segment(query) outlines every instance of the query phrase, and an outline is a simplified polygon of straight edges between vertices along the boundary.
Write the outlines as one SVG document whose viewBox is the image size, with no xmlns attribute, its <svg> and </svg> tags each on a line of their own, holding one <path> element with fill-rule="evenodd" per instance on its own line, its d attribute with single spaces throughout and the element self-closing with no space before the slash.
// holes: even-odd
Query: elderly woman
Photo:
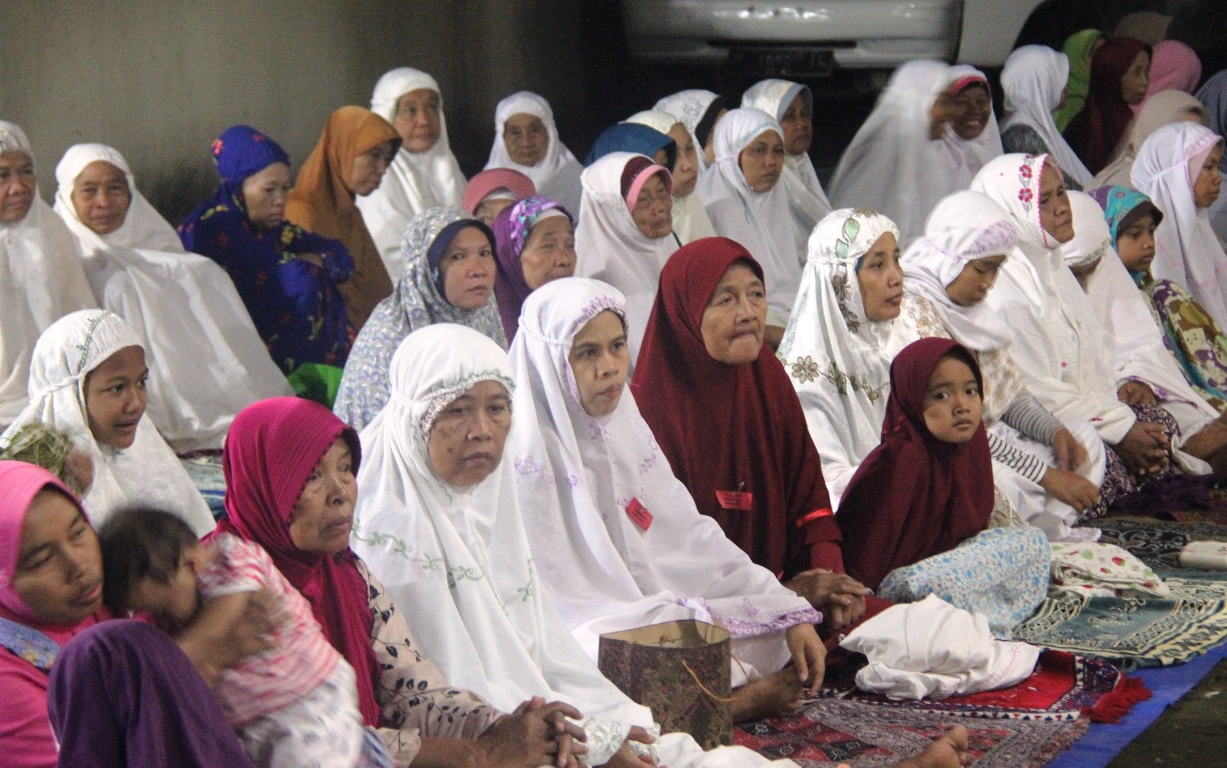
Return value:
<svg viewBox="0 0 1227 768">
<path fill-rule="evenodd" d="M 763 266 L 766 282 L 772 287 L 768 298 L 767 341 L 773 348 L 778 345 L 793 307 L 801 272 L 794 226 L 786 188 L 779 184 L 785 165 L 784 131 L 772 116 L 758 109 L 741 108 L 730 111 L 715 128 L 715 162 L 700 177 L 698 191 L 717 234 L 743 244 Z"/>
<path fill-rule="evenodd" d="M 73 312 L 52 324 L 34 347 L 29 386 L 33 401 L 0 437 L 0 446 L 7 446 L 28 425 L 36 422 L 69 435 L 79 451 L 89 457 L 93 467 L 93 483 L 81 502 L 92 523 L 99 526 L 112 512 L 135 503 L 156 504 L 183 518 L 201 536 L 213 527 L 213 516 L 181 464 L 146 415 L 148 370 L 142 340 L 124 320 L 109 311 L 95 309 Z"/>
<path fill-rule="evenodd" d="M 650 710 L 635 704 L 605 678 L 568 631 L 538 575 L 516 497 L 515 466 L 503 453 L 511 425 L 512 369 L 506 354 L 492 341 L 469 328 L 443 324 L 419 330 L 405 340 L 392 361 L 393 398 L 361 435 L 367 455 L 358 475 L 360 494 L 353 534 L 354 548 L 386 586 L 394 604 L 410 615 L 420 645 L 452 682 L 474 691 L 502 709 L 535 695 L 567 701 L 583 712 L 590 765 L 643 766 L 626 743 L 651 744 L 647 729 L 656 730 Z M 769 762 L 740 747 L 724 747 L 706 756 L 688 734 L 672 733 L 658 738 L 660 762 L 675 767 L 713 765 L 757 766 Z"/>
<path fill-rule="evenodd" d="M 1088 96 L 1084 107 L 1070 122 L 1062 133 L 1091 174 L 1096 174 L 1109 163 L 1134 116 L 1133 106 L 1142 104 L 1147 94 L 1152 53 L 1151 46 L 1133 38 L 1117 37 L 1108 40 L 1094 52 L 1092 57 Z"/>
<path fill-rule="evenodd" d="M 376 190 L 357 199 L 356 203 L 379 251 L 392 281 L 398 280 L 403 262 L 400 256 L 400 242 L 406 226 L 424 209 L 440 206 L 458 206 L 463 196 L 466 180 L 450 148 L 439 84 L 428 74 L 409 67 L 399 67 L 384 74 L 376 84 L 371 101 L 371 111 L 388 121 L 400 137 L 401 143 L 383 181 Z"/>
<path fill-rule="evenodd" d="M 0 121 L 0 276 L 0 397 L 0 428 L 10 423 L 28 405 L 27 384 L 32 350 L 42 332 L 61 316 L 76 310 L 96 307 L 96 302 L 84 273 L 77 243 L 60 218 L 54 214 L 38 194 L 34 157 L 28 139 L 19 127 L 11 123 Z"/>
<path fill-rule="evenodd" d="M 676 145 L 676 157 L 670 169 L 673 182 L 673 201 L 671 214 L 674 234 L 682 245 L 701 238 L 715 236 L 714 230 L 696 190 L 699 167 L 698 153 L 695 142 L 683 123 L 671 114 L 655 110 L 638 112 L 627 119 L 628 123 L 644 125 L 668 136 Z"/>
<path fill-rule="evenodd" d="M 710 91 L 699 89 L 692 89 L 676 93 L 659 100 L 653 109 L 668 113 L 681 122 L 694 141 L 699 172 L 704 171 L 714 160 L 714 128 L 719 121 L 729 110 L 731 105 L 727 98 Z"/>
<path fill-rule="evenodd" d="M 493 229 L 497 246 L 497 268 L 495 291 L 505 334 L 509 342 L 516 336 L 522 303 L 532 292 L 549 282 L 574 275 L 576 256 L 573 218 L 559 203 L 536 196 L 519 201 L 502 212 L 494 220 Z"/>
<path fill-rule="evenodd" d="M 349 319 L 355 330 L 360 331 L 377 304 L 392 293 L 392 283 L 379 251 L 356 204 L 357 198 L 369 195 L 378 189 L 401 144 L 401 137 L 387 120 L 362 107 L 346 106 L 331 113 L 318 143 L 304 162 L 286 205 L 286 218 L 307 230 L 343 243 L 355 263 L 351 275 L 341 286 Z"/>
<path fill-rule="evenodd" d="M 863 614 L 865 589 L 842 573 L 841 541 L 823 475 L 822 463 L 806 425 L 804 413 L 782 364 L 764 343 L 767 296 L 762 269 L 743 246 L 725 238 L 709 238 L 682 247 L 667 265 L 631 386 L 637 405 L 674 473 L 688 489 L 699 511 L 716 520 L 730 540 L 823 612 L 827 628 L 844 628 Z"/>
<path fill-rule="evenodd" d="M 584 196 L 579 218 L 581 223 L 576 234 L 577 275 L 602 280 L 617 288 L 626 296 L 629 343 L 632 357 L 636 356 L 647 324 L 662 268 L 677 248 L 677 241 L 672 231 L 672 180 L 667 168 L 642 155 L 626 152 L 614 152 L 599 159 L 583 172 Z"/>
<path fill-rule="evenodd" d="M 495 138 L 485 170 L 507 168 L 518 171 L 531 179 L 538 194 L 557 201 L 569 210 L 579 210 L 581 195 L 580 175 L 583 168 L 575 157 L 560 140 L 551 107 L 544 97 L 522 90 L 498 102 L 495 115 Z"/>
<path fill-rule="evenodd" d="M 599 635 L 690 617 L 721 622 L 732 631 L 733 720 L 739 722 L 792 713 L 807 677 L 811 691 L 820 684 L 824 651 L 812 625 L 822 620 L 807 601 L 781 585 L 771 572 L 757 565 L 722 532 L 714 520 L 699 513 L 686 487 L 674 476 L 626 389 L 630 366 L 621 293 L 597 280 L 562 279 L 534 293 L 524 305 L 524 329 L 510 350 L 519 386 L 514 395 L 515 424 L 509 441 L 516 467 L 538 467 L 541 471 L 517 472 L 516 487 L 535 561 L 564 621 L 591 658 L 597 659 Z M 556 483 L 556 474 L 576 480 Z M 785 669 L 791 655 L 797 665 Z"/>
<path fill-rule="evenodd" d="M 230 276 L 272 358 L 287 377 L 306 364 L 342 366 L 349 352 L 352 333 L 339 287 L 352 273 L 353 261 L 343 244 L 311 233 L 285 220 L 286 199 L 291 187 L 290 158 L 273 139 L 248 126 L 236 125 L 223 132 L 213 144 L 213 156 L 222 181 L 212 198 L 196 208 L 177 229 L 185 248 L 215 260 Z"/>
<path fill-rule="evenodd" d="M 231 279 L 209 258 L 185 252 L 176 232 L 139 192 L 124 157 L 113 148 L 98 144 L 82 144 L 69 148 L 55 170 L 58 184 L 55 209 L 77 238 L 86 258 L 86 274 L 101 305 L 124 318 L 137 331 L 147 352 L 152 381 L 149 416 L 170 445 L 180 452 L 218 448 L 235 413 L 256 400 L 292 392 L 287 382 L 269 356 Z"/>
<path fill-rule="evenodd" d="M 514 203 L 536 194 L 535 187 L 531 179 L 519 172 L 508 168 L 496 168 L 479 172 L 468 182 L 460 206 L 462 210 L 473 215 L 488 226 L 492 226 L 494 220 L 501 211 Z"/>
<path fill-rule="evenodd" d="M 387 402 L 389 390 L 388 370 L 393 355 L 404 338 L 417 329 L 436 323 L 457 323 L 472 327 L 506 348 L 507 344 L 495 297 L 496 266 L 495 259 L 496 243 L 492 232 L 484 224 L 455 208 L 430 208 L 418 215 L 408 229 L 403 242 L 404 269 L 395 293 L 380 303 L 356 341 L 345 368 L 334 406 L 334 412 L 357 430 L 363 428 Z"/>
<path fill-rule="evenodd" d="M 356 671 L 359 709 L 367 725 L 376 728 L 397 766 L 423 765 L 460 766 L 491 759 L 510 749 L 525 764 L 540 765 L 552 762 L 560 749 L 556 739 L 569 737 L 556 714 L 575 714 L 568 706 L 530 703 L 508 717 L 475 695 L 452 687 L 429 660 L 422 657 L 401 614 L 382 585 L 349 549 L 349 536 L 357 494 L 355 476 L 362 458 L 357 433 L 318 404 L 295 398 L 275 398 L 251 406 L 239 416 L 228 437 L 223 461 L 229 490 L 226 501 L 228 517 L 217 529 L 257 543 L 267 550 L 281 573 L 305 596 L 326 637 Z M 520 744 L 512 739 L 517 730 L 528 737 Z"/>
<path fill-rule="evenodd" d="M 0 461 L 0 650 L 0 695 L 6 703 L 0 714 L 0 750 L 11 768 L 51 768 L 56 765 L 137 765 L 158 768 L 205 768 L 218 765 L 245 767 L 252 766 L 198 668 L 211 674 L 263 646 L 257 635 L 268 629 L 268 621 L 250 616 L 222 647 L 205 646 L 185 638 L 181 646 L 147 623 L 135 621 L 108 621 L 102 607 L 102 560 L 98 540 L 74 494 L 46 470 L 23 462 Z M 260 600 L 260 610 L 268 611 L 268 603 Z"/>
</svg>

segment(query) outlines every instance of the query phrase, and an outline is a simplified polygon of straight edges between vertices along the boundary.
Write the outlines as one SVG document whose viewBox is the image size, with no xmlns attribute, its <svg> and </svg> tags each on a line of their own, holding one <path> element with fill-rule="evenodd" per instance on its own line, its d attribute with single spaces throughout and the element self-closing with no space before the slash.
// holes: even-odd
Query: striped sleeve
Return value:
<svg viewBox="0 0 1227 768">
<path fill-rule="evenodd" d="M 267 553 L 257 545 L 224 533 L 216 539 L 214 561 L 200 573 L 199 588 L 202 596 L 207 598 L 244 592 L 255 592 L 267 585 L 269 571 L 275 567 Z"/>
<path fill-rule="evenodd" d="M 1037 400 L 1031 393 L 1025 391 L 1015 397 L 1000 419 L 1027 437 L 1043 444 L 1051 446 L 1056 433 L 1064 427 L 1062 423 Z"/>
<path fill-rule="evenodd" d="M 1037 484 L 1041 483 L 1047 471 L 1047 465 L 1038 457 L 1010 444 L 990 431 L 988 437 L 992 459 L 1008 467 L 1019 474 Z"/>
</svg>

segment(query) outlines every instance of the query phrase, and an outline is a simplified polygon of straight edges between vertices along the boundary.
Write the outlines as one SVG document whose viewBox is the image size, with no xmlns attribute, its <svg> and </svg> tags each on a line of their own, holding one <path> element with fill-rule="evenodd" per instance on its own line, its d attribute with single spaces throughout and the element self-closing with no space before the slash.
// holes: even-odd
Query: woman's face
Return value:
<svg viewBox="0 0 1227 768">
<path fill-rule="evenodd" d="M 903 295 L 903 272 L 900 262 L 900 252 L 895 235 L 888 232 L 879 237 L 860 260 L 857 274 L 862 300 L 868 320 L 883 321 L 892 320 L 900 314 Z"/>
<path fill-rule="evenodd" d="M 395 141 L 389 140 L 378 145 L 359 155 L 355 158 L 351 169 L 350 188 L 353 193 L 358 196 L 366 196 L 373 192 L 379 187 L 383 177 L 391 163 L 397 149 Z"/>
<path fill-rule="evenodd" d="M 525 113 L 517 113 L 505 120 L 503 138 L 506 149 L 512 161 L 521 166 L 535 166 L 545 158 L 549 143 L 549 134 L 543 122 L 539 117 Z"/>
<path fill-rule="evenodd" d="M 59 491 L 44 489 L 35 496 L 23 520 L 16 567 L 11 583 L 20 598 L 40 622 L 63 626 L 74 626 L 98 611 L 102 603 L 102 558 L 96 535 L 79 509 Z"/>
<path fill-rule="evenodd" d="M 709 130 L 703 150 L 707 161 L 710 164 L 715 162 L 714 142 L 715 129 L 725 114 L 729 111 L 726 107 L 719 110 L 710 130 Z"/>
<path fill-rule="evenodd" d="M 696 186 L 698 169 L 697 152 L 693 139 L 682 123 L 675 123 L 668 132 L 669 137 L 673 139 L 677 146 L 677 159 L 672 170 L 673 186 L 673 196 L 677 198 L 684 198 L 692 194 Z"/>
<path fill-rule="evenodd" d="M 492 226 L 494 220 L 502 210 L 517 201 L 504 198 L 483 200 L 477 207 L 473 215 L 488 226 Z"/>
<path fill-rule="evenodd" d="M 581 404 L 588 415 L 597 418 L 609 415 L 615 410 L 623 393 L 630 366 L 630 357 L 626 331 L 621 317 L 611 310 L 604 310 L 587 323 L 575 337 L 568 355 L 568 362 L 571 368 L 580 394 Z"/>
<path fill-rule="evenodd" d="M 701 321 L 701 332 L 707 352 L 715 360 L 730 365 L 748 364 L 757 359 L 763 344 L 768 306 L 763 282 L 746 263 L 734 263 L 726 271 L 709 300 Z"/>
<path fill-rule="evenodd" d="M 1139 273 L 1148 270 L 1155 256 L 1156 246 L 1154 234 L 1157 228 L 1153 214 L 1147 214 L 1141 216 L 1118 234 L 1116 249 L 1121 260 L 1127 270 L 1132 273 Z"/>
<path fill-rule="evenodd" d="M 470 226 L 460 230 L 445 250 L 439 265 L 443 278 L 446 300 L 455 307 L 469 312 L 485 305 L 494 287 L 496 271 L 493 250 L 487 236 L 476 227 Z"/>
<path fill-rule="evenodd" d="M 803 94 L 799 93 L 791 102 L 781 119 L 780 124 L 784 132 L 783 143 L 786 153 L 790 155 L 798 155 L 808 152 L 812 141 L 813 130 L 811 112 Z"/>
<path fill-rule="evenodd" d="M 634 207 L 631 212 L 632 218 L 640 232 L 649 239 L 657 239 L 669 236 L 672 232 L 672 198 L 660 174 L 652 175 L 641 188 Z"/>
<path fill-rule="evenodd" d="M 332 555 L 348 549 L 357 492 L 354 463 L 350 448 L 343 438 L 337 437 L 333 441 L 308 478 L 303 490 L 292 509 L 289 524 L 290 537 L 296 548 L 302 551 Z"/>
<path fill-rule="evenodd" d="M 963 444 L 970 441 L 981 424 L 982 404 L 979 384 L 972 369 L 963 360 L 953 356 L 943 357 L 930 376 L 923 403 L 923 418 L 930 433 L 939 441 L 955 444 Z"/>
<path fill-rule="evenodd" d="M 242 196 L 249 220 L 260 230 L 270 229 L 279 225 L 284 221 L 286 202 L 293 185 L 289 166 L 282 162 L 276 162 L 244 180 L 242 184 Z"/>
<path fill-rule="evenodd" d="M 105 160 L 97 160 L 88 164 L 75 179 L 71 200 L 80 220 L 98 235 L 107 235 L 119 229 L 125 221 L 132 197 L 125 173 L 119 168 Z"/>
<path fill-rule="evenodd" d="M 129 448 L 134 442 L 138 426 L 147 406 L 147 386 L 148 372 L 143 349 L 138 346 L 129 346 L 119 350 L 87 374 L 84 382 L 85 402 L 90 431 L 97 442 L 120 450 Z"/>
<path fill-rule="evenodd" d="M 1221 192 L 1222 178 L 1218 168 L 1222 159 L 1224 146 L 1221 140 L 1218 145 L 1213 148 L 1202 165 L 1193 186 L 1193 191 L 1196 207 L 1201 208 L 1209 208 L 1218 198 Z"/>
<path fill-rule="evenodd" d="M 768 192 L 776 185 L 781 175 L 784 163 L 785 153 L 783 139 L 773 130 L 768 130 L 756 137 L 739 155 L 738 162 L 748 185 L 756 192 Z"/>
<path fill-rule="evenodd" d="M 407 151 L 415 153 L 425 152 L 431 149 L 439 139 L 441 131 L 441 122 L 440 95 L 433 90 L 427 88 L 410 91 L 399 98 L 392 125 L 402 139 L 402 145 Z"/>
<path fill-rule="evenodd" d="M 1150 55 L 1143 49 L 1135 57 L 1121 79 L 1121 90 L 1124 100 L 1131 105 L 1140 104 L 1145 98 L 1149 84 Z"/>
<path fill-rule="evenodd" d="M 428 454 L 434 472 L 445 484 L 455 487 L 467 487 L 479 483 L 492 473 L 501 460 L 511 422 L 511 401 L 507 390 L 498 381 L 480 381 L 445 408 L 435 421 L 428 439 Z"/>
<path fill-rule="evenodd" d="M 1046 162 L 1041 175 L 1040 204 L 1040 215 L 1042 228 L 1060 243 L 1066 243 L 1073 239 L 1075 233 L 1071 208 L 1066 188 L 1059 170 L 1052 162 Z"/>
<path fill-rule="evenodd" d="M 36 175 L 32 158 L 22 151 L 12 150 L 0 154 L 0 223 L 14 223 L 24 220 L 33 204 L 36 186 Z"/>
<path fill-rule="evenodd" d="M 992 113 L 992 104 L 987 88 L 980 85 L 974 85 L 966 88 L 954 98 L 955 116 L 951 123 L 954 131 L 961 139 L 970 141 L 978 138 L 986 128 Z"/>
<path fill-rule="evenodd" d="M 1003 254 L 974 260 L 966 264 L 960 273 L 945 289 L 948 296 L 957 306 L 971 307 L 983 301 L 995 283 L 1000 269 L 1007 257 Z"/>
<path fill-rule="evenodd" d="M 520 257 L 521 267 L 526 283 L 531 290 L 535 290 L 548 282 L 573 275 L 576 264 L 575 241 L 572 225 L 566 216 L 551 216 L 540 220 L 533 226 Z"/>
</svg>

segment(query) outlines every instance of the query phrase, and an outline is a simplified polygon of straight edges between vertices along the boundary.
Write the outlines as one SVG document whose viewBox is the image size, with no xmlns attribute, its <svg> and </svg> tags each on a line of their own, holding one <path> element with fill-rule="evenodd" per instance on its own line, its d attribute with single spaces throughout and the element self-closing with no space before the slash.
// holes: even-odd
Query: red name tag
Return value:
<svg viewBox="0 0 1227 768">
<path fill-rule="evenodd" d="M 644 531 L 648 530 L 653 521 L 653 515 L 639 502 L 637 498 L 632 498 L 626 508 L 626 513 L 634 523 Z"/>
<path fill-rule="evenodd" d="M 749 511 L 752 507 L 752 494 L 748 492 L 728 491 L 718 491 L 716 493 L 718 502 L 722 508 L 729 510 Z"/>
</svg>

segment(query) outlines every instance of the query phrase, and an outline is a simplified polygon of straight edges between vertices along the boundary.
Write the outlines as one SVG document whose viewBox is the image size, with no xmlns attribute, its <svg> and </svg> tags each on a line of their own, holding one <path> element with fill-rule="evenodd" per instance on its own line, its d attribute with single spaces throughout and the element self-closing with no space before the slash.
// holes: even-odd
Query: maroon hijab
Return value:
<svg viewBox="0 0 1227 768">
<path fill-rule="evenodd" d="M 1135 115 L 1122 94 L 1121 80 L 1139 52 L 1144 51 L 1151 55 L 1151 47 L 1136 39 L 1125 37 L 1110 38 L 1092 57 L 1089 91 L 1085 107 L 1073 118 L 1063 135 L 1093 175 L 1097 174 L 1112 160 L 1113 154 Z"/>
<path fill-rule="evenodd" d="M 295 397 L 278 397 L 254 403 L 238 414 L 227 435 L 223 455 L 228 518 L 219 523 L 216 532 L 226 532 L 254 542 L 266 549 L 283 575 L 307 600 L 327 639 L 356 671 L 359 708 L 367 725 L 378 727 L 381 711 L 374 694 L 375 681 L 381 673 L 372 644 L 373 621 L 365 582 L 349 549 L 332 557 L 298 550 L 290 537 L 289 524 L 291 512 L 315 467 L 337 437 L 343 438 L 351 449 L 355 474 L 361 457 L 357 433 L 320 404 Z"/>
<path fill-rule="evenodd" d="M 891 387 L 882 434 L 882 443 L 860 464 L 839 505 L 838 522 L 844 538 L 844 556 L 849 574 L 871 588 L 876 588 L 889 572 L 954 548 L 961 541 L 984 530 L 995 504 L 990 450 L 983 423 L 968 443 L 958 445 L 940 441 L 931 434 L 924 421 L 923 404 L 930 376 L 944 355 L 955 354 L 970 366 L 983 390 L 982 374 L 973 356 L 954 340 L 928 337 L 911 344 L 897 355 L 891 366 Z"/>
<path fill-rule="evenodd" d="M 810 437 L 800 402 L 783 366 L 765 343 L 756 361 L 735 367 L 716 361 L 707 352 L 700 329 L 705 308 L 728 267 L 741 260 L 762 279 L 762 269 L 743 246 L 727 238 L 705 238 L 684 246 L 671 256 L 661 274 L 660 285 L 630 386 L 639 408 L 677 477 L 687 486 L 701 512 L 715 519 L 729 538 L 743 548 L 755 562 L 786 578 L 816 566 L 842 571 L 837 530 L 817 451 Z"/>
</svg>

